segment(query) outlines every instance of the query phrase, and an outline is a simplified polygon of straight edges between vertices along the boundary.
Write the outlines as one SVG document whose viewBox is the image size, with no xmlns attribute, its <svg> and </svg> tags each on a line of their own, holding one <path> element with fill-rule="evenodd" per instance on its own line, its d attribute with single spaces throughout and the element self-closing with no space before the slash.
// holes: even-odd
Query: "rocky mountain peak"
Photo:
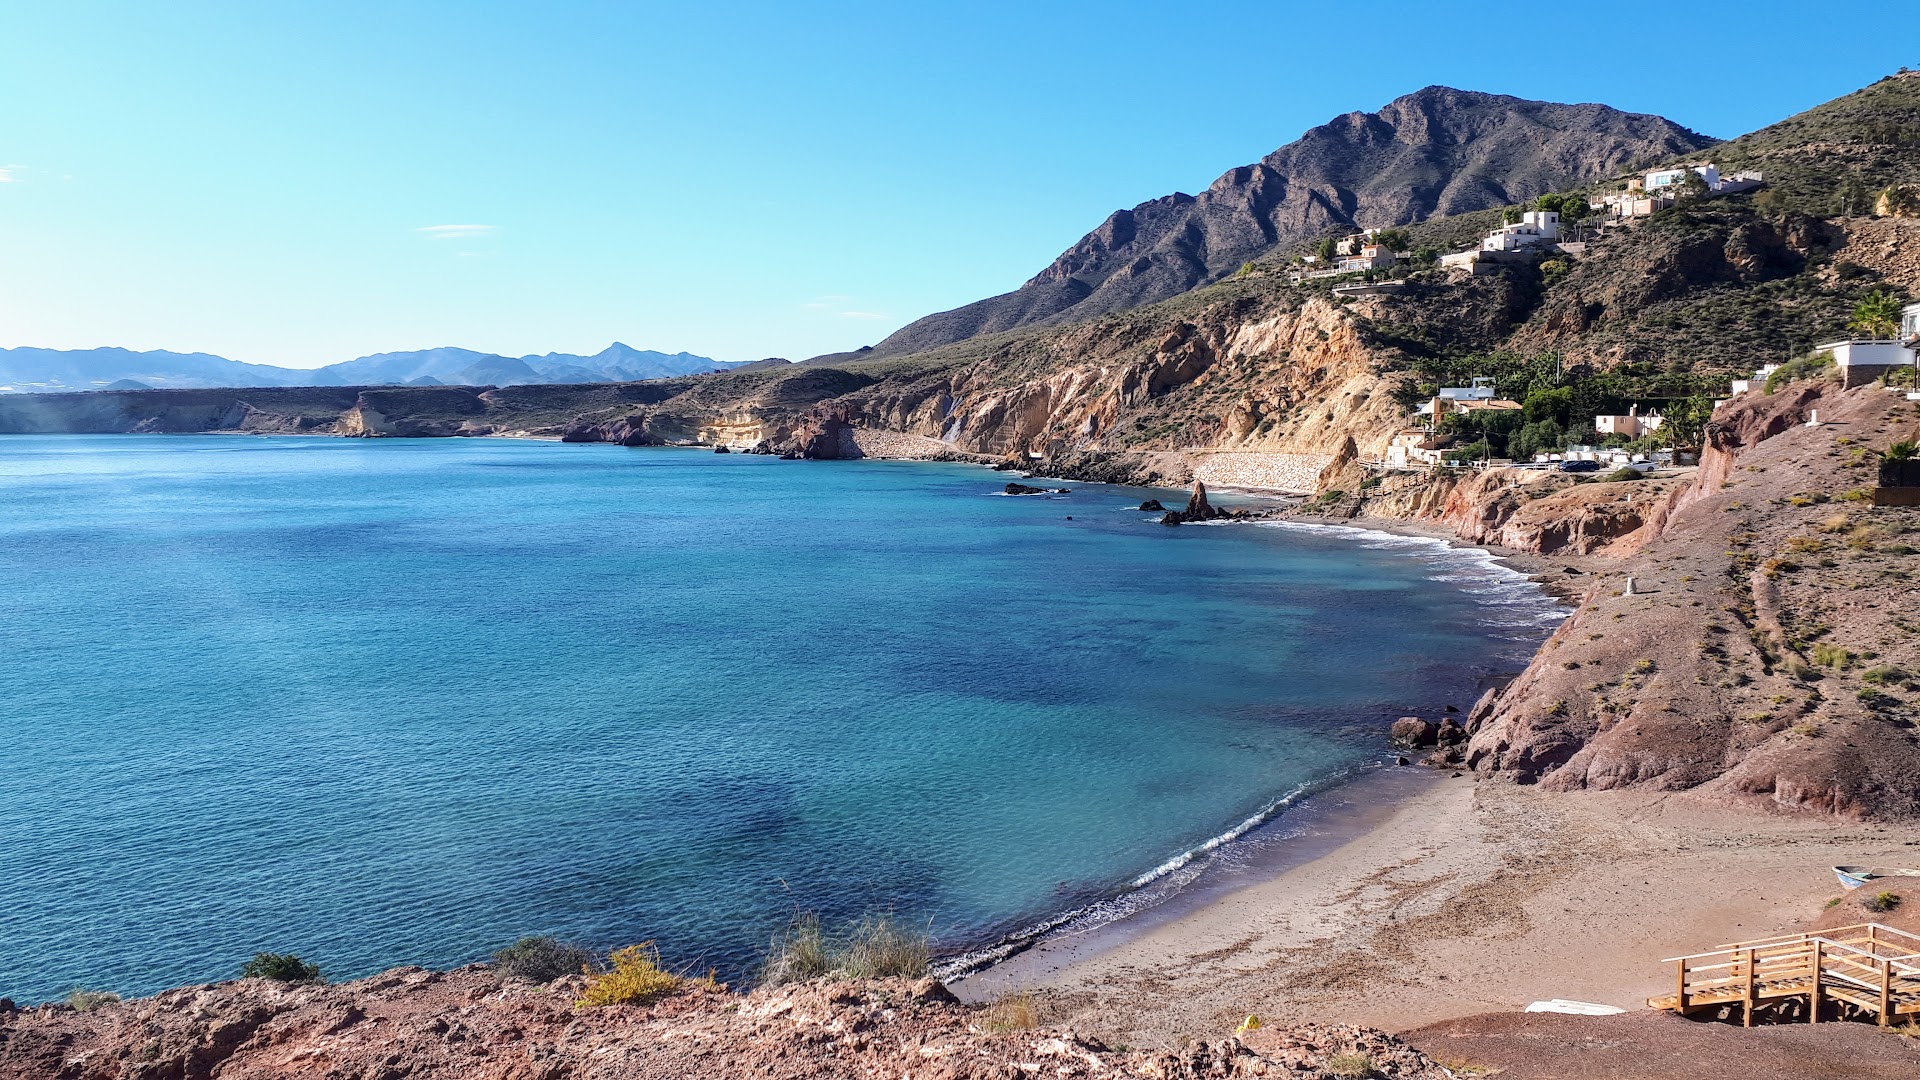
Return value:
<svg viewBox="0 0 1920 1080">
<path fill-rule="evenodd" d="M 1492 208 L 1606 177 L 1637 164 L 1697 151 L 1713 141 L 1658 116 L 1632 114 L 1595 104 L 1558 104 L 1431 85 L 1396 99 L 1377 111 L 1345 113 L 1258 161 L 1224 171 L 1199 197 L 1177 192 L 1114 213 L 1017 290 L 911 323 L 876 346 L 873 355 L 903 354 L 1023 326 L 1074 322 L 1163 300 L 1226 276 L 1247 261 L 1344 229 L 1402 225 L 1434 216 Z"/>
</svg>

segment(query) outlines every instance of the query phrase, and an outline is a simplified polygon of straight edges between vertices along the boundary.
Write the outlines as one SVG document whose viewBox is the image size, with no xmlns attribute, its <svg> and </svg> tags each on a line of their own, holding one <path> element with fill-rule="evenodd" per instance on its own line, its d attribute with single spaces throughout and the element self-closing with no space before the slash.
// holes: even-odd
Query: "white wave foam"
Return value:
<svg viewBox="0 0 1920 1080">
<path fill-rule="evenodd" d="M 1184 851 L 1129 881 L 1118 893 L 1044 919 L 1005 936 L 995 942 L 937 962 L 931 972 L 945 981 L 978 971 L 1070 928 L 1077 933 L 1111 923 L 1150 906 L 1148 891 L 1159 885 L 1169 895 L 1198 877 L 1211 857 L 1273 820 L 1306 797 L 1352 779 L 1357 774 L 1351 769 L 1316 781 L 1300 784 L 1235 826 Z"/>
<path fill-rule="evenodd" d="M 1527 626 L 1540 629 L 1560 625 L 1572 612 L 1543 591 L 1527 575 L 1503 563 L 1492 553 L 1480 548 L 1458 546 L 1439 538 L 1401 535 L 1345 525 L 1289 521 L 1264 521 L 1254 523 L 1263 527 L 1329 535 L 1353 541 L 1366 549 L 1388 551 L 1422 560 L 1433 568 L 1427 579 L 1451 584 L 1486 609 L 1522 609 L 1510 612 L 1488 611 L 1482 620 L 1491 626 Z"/>
</svg>

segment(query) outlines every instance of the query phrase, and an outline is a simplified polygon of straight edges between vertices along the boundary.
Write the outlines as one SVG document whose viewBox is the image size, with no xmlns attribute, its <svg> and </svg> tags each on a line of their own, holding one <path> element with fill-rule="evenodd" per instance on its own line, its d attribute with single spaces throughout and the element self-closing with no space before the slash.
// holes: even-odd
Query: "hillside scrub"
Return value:
<svg viewBox="0 0 1920 1080">
<path fill-rule="evenodd" d="M 761 985 L 772 986 L 823 978 L 917 978 L 925 975 L 932 960 L 927 932 L 904 927 L 885 916 L 867 917 L 837 936 L 829 934 L 816 914 L 802 912 L 772 941 L 762 968 Z"/>
</svg>

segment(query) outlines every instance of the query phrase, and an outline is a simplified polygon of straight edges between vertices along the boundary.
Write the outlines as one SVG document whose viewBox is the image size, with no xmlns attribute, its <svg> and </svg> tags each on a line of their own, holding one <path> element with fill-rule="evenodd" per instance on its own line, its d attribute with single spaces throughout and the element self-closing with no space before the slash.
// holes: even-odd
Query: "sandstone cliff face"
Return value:
<svg viewBox="0 0 1920 1080">
<path fill-rule="evenodd" d="M 1646 786 L 1767 802 L 1779 807 L 1848 816 L 1898 817 L 1920 813 L 1920 709 L 1911 693 L 1920 686 L 1920 653 L 1906 618 L 1920 590 L 1908 571 L 1920 511 L 1839 497 L 1871 486 L 1878 450 L 1920 429 L 1920 414 L 1902 398 L 1875 387 L 1846 392 L 1827 385 L 1798 384 L 1769 397 L 1754 392 L 1731 404 L 1710 427 L 1711 444 L 1695 480 L 1631 513 L 1642 525 L 1599 552 L 1584 600 L 1521 676 L 1474 707 L 1466 762 L 1478 771 L 1562 789 Z M 1803 421 L 1816 408 L 1824 424 L 1808 428 Z"/>
<path fill-rule="evenodd" d="M 961 367 L 943 378 L 903 390 L 884 384 L 835 402 L 855 424 L 900 430 L 941 439 L 964 451 L 994 456 L 1223 449 L 1332 454 L 1357 433 L 1376 456 L 1390 438 L 1402 409 L 1392 400 L 1393 379 L 1384 379 L 1342 309 L 1320 298 L 1297 307 L 1246 311 L 1222 304 L 1177 320 L 1123 319 L 1070 328 L 1049 338 L 1039 372 L 1023 378 L 1019 369 L 1032 358 L 1008 351 Z"/>
</svg>

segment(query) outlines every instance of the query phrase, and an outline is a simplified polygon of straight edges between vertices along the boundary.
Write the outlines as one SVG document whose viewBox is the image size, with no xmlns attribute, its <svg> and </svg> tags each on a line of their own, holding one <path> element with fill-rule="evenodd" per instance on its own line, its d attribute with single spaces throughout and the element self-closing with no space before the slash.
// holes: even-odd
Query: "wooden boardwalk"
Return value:
<svg viewBox="0 0 1920 1080">
<path fill-rule="evenodd" d="M 1920 1016 L 1920 937 L 1871 922 L 1814 933 L 1806 933 L 1721 945 L 1714 951 L 1664 960 L 1677 965 L 1676 993 L 1649 999 L 1650 1007 L 1686 1014 L 1739 1011 L 1744 1024 L 1751 1027 L 1758 1012 L 1779 1021 L 1803 1018 L 1813 1024 L 1824 1018 L 1872 1018 L 1885 1027 L 1903 1016 Z"/>
</svg>

